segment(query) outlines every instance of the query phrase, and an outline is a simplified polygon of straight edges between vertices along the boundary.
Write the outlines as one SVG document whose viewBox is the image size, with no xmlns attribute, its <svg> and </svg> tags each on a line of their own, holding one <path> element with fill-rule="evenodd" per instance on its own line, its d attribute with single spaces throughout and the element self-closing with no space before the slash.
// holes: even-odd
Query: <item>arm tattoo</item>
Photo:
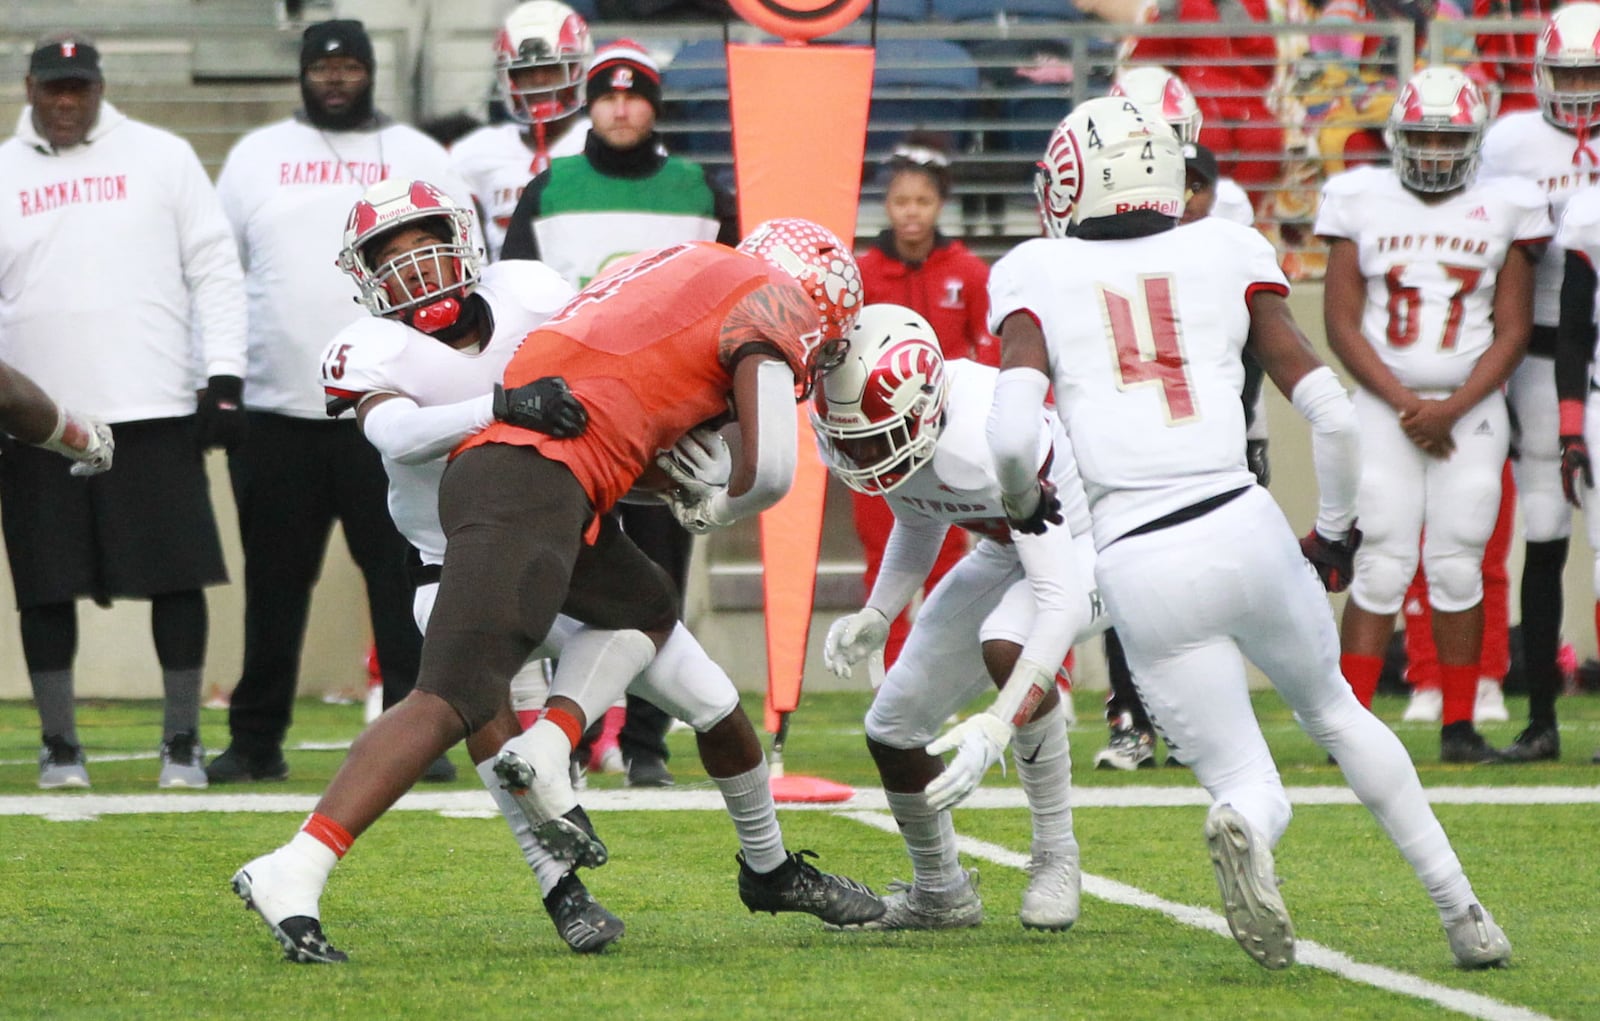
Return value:
<svg viewBox="0 0 1600 1021">
<path fill-rule="evenodd" d="M 762 284 L 741 298 L 724 319 L 719 335 L 718 356 L 723 365 L 731 365 L 742 347 L 754 343 L 773 348 L 795 369 L 797 377 L 804 369 L 803 362 L 806 352 L 821 340 L 818 316 L 801 289 L 769 282 Z"/>
</svg>

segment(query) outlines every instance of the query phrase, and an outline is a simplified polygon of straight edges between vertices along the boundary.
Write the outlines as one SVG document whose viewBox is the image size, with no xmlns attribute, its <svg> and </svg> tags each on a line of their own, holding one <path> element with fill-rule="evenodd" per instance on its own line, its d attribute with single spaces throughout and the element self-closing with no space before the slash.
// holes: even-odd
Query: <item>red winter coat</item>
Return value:
<svg viewBox="0 0 1600 1021">
<path fill-rule="evenodd" d="M 988 300 L 987 293 L 988 265 L 961 242 L 936 233 L 935 246 L 926 260 L 919 264 L 906 263 L 897 256 L 891 231 L 886 229 L 857 260 L 863 277 L 864 298 L 867 303 L 892 303 L 909 307 L 926 318 L 935 331 L 946 359 L 970 358 L 988 365 L 999 364 L 999 340 L 987 330 Z"/>
</svg>

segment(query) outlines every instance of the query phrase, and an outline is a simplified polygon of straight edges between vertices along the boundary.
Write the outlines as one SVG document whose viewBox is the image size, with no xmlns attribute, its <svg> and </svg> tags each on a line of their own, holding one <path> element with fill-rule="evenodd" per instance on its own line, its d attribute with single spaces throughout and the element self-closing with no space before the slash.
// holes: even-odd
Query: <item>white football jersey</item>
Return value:
<svg viewBox="0 0 1600 1021">
<path fill-rule="evenodd" d="M 450 149 L 451 164 L 470 187 L 481 212 L 488 256 L 491 261 L 499 259 L 511 216 L 525 188 L 543 168 L 523 138 L 523 124 L 508 122 L 479 128 L 458 140 Z M 548 159 L 583 153 L 590 124 L 587 115 L 580 115 L 567 131 L 548 148 Z"/>
<path fill-rule="evenodd" d="M 399 322 L 370 316 L 345 327 L 328 346 L 321 363 L 321 382 L 327 392 L 356 400 L 375 394 L 401 394 L 423 407 L 457 403 L 490 394 L 522 340 L 568 301 L 575 292 L 557 273 L 535 261 L 515 261 L 487 266 L 475 291 L 487 301 L 494 328 L 488 343 L 476 351 L 459 350 Z M 389 478 L 388 504 L 396 526 L 429 565 L 443 563 L 445 539 L 438 515 L 438 490 L 448 458 L 417 465 L 401 464 L 384 457 L 384 466 Z"/>
<path fill-rule="evenodd" d="M 1572 197 L 1562 214 L 1556 234 L 1554 246 L 1564 251 L 1579 252 L 1592 266 L 1600 267 L 1600 189 L 1585 189 Z M 1591 361 L 1592 379 L 1596 388 L 1600 388 L 1600 361 Z"/>
<path fill-rule="evenodd" d="M 990 275 L 990 328 L 996 332 L 1013 312 L 1031 315 L 1045 336 L 1058 414 L 1065 424 L 1089 500 L 1096 546 L 1101 549 L 1127 532 L 1204 499 L 1255 483 L 1245 463 L 1245 429 L 1241 395 L 1245 375 L 1241 357 L 1250 326 L 1248 299 L 1258 289 L 1289 293 L 1273 247 L 1257 231 L 1212 216 L 1153 236 L 1123 240 L 1038 239 L 1025 242 L 995 264 Z"/>
<path fill-rule="evenodd" d="M 1559 221 L 1567 203 L 1580 189 L 1600 183 L 1600 139 L 1590 141 L 1591 148 L 1580 146 L 1575 136 L 1548 123 L 1539 111 L 1518 111 L 1501 117 L 1490 125 L 1483 146 L 1480 177 L 1515 177 L 1533 182 L 1544 193 L 1552 220 Z M 1563 272 L 1564 255 L 1554 244 L 1545 251 L 1538 266 L 1533 316 L 1535 325 L 1554 327 L 1559 324 L 1559 295 Z"/>
<path fill-rule="evenodd" d="M 932 520 L 960 526 L 980 536 L 1010 541 L 994 457 L 986 441 L 986 426 L 999 370 L 963 358 L 945 362 L 949 388 L 945 424 L 932 459 L 885 497 L 896 517 Z M 1056 485 L 1066 525 L 1074 536 L 1088 533 L 1091 525 L 1088 504 L 1067 437 L 1057 417 L 1041 416 L 1037 464 L 1049 467 L 1048 478 Z"/>
<path fill-rule="evenodd" d="M 1335 175 L 1325 183 L 1314 232 L 1321 237 L 1346 239 L 1358 245 L 1360 270 L 1366 281 L 1366 299 L 1362 317 L 1362 334 L 1402 385 L 1415 390 L 1453 390 L 1465 382 L 1475 364 L 1495 339 L 1492 315 L 1496 277 L 1513 244 L 1546 242 L 1554 232 L 1543 195 L 1529 182 L 1512 178 L 1480 179 L 1436 202 L 1427 202 L 1405 187 L 1391 168 L 1364 167 Z"/>
</svg>

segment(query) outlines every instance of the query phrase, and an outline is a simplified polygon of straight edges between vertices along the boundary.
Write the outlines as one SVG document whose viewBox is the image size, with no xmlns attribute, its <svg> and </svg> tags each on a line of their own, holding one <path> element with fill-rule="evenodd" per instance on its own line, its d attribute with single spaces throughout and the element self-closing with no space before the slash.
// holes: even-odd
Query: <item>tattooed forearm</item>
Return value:
<svg viewBox="0 0 1600 1021">
<path fill-rule="evenodd" d="M 821 337 L 818 314 L 798 288 L 767 282 L 745 295 L 729 312 L 722 325 L 719 336 L 718 353 L 723 364 L 728 365 L 742 347 L 752 343 L 764 344 L 776 350 L 798 371 L 802 368 L 805 351 Z"/>
</svg>

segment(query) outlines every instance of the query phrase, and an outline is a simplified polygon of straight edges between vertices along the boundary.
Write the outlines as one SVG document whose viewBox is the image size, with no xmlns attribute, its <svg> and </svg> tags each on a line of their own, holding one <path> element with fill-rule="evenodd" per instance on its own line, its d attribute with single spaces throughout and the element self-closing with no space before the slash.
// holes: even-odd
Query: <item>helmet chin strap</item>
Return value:
<svg viewBox="0 0 1600 1021">
<path fill-rule="evenodd" d="M 433 335 L 452 326 L 459 320 L 462 310 L 462 304 L 456 297 L 449 297 L 414 310 L 409 319 L 409 325 L 424 333 Z"/>
</svg>

